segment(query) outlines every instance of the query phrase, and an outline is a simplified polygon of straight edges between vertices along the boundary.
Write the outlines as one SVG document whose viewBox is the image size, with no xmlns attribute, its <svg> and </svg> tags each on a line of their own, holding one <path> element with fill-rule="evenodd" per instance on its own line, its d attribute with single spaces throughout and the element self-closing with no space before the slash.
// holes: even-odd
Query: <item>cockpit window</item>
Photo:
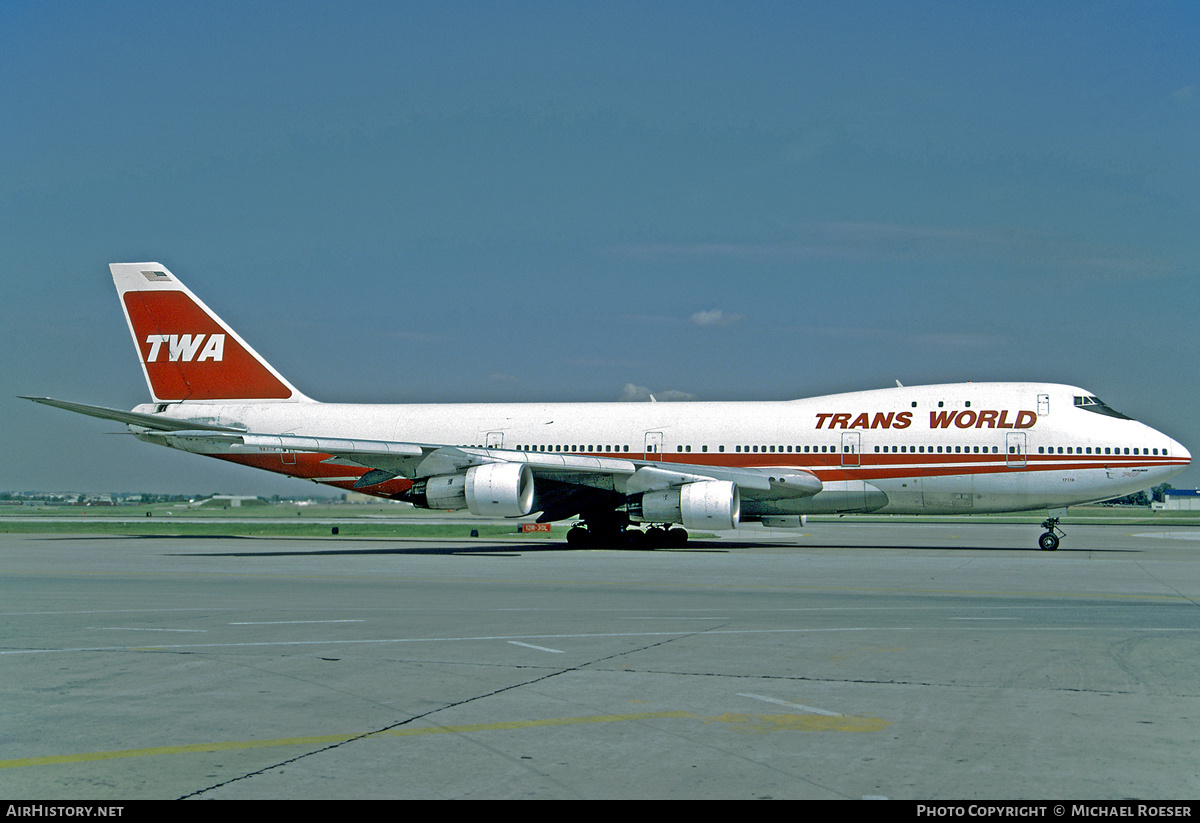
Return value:
<svg viewBox="0 0 1200 823">
<path fill-rule="evenodd" d="M 1131 419 L 1127 416 L 1118 412 L 1110 407 L 1098 398 L 1094 396 L 1074 396 L 1074 405 L 1078 408 L 1100 414 L 1126 420 Z"/>
</svg>

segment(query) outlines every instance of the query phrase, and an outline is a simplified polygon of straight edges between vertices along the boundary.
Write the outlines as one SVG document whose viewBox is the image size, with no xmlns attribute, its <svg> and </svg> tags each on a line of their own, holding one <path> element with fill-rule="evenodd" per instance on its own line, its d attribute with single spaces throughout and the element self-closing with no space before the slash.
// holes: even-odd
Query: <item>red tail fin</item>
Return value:
<svg viewBox="0 0 1200 823">
<path fill-rule="evenodd" d="M 110 268 L 154 402 L 163 402 L 259 399 L 264 400 L 308 400 L 164 267 L 157 263 L 114 263 Z"/>
</svg>

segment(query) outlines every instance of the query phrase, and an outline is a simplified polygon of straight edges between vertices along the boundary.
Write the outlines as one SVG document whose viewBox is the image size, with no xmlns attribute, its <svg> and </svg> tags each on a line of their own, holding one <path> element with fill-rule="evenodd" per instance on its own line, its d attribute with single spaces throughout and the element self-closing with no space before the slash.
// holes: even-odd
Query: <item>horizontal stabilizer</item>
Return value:
<svg viewBox="0 0 1200 823">
<path fill-rule="evenodd" d="M 241 433 L 240 429 L 201 423 L 194 421 L 163 416 L 115 409 L 66 401 L 45 397 L 21 396 L 21 398 L 35 402 L 98 418 L 105 419 L 158 431 L 197 431 L 234 432 Z"/>
</svg>

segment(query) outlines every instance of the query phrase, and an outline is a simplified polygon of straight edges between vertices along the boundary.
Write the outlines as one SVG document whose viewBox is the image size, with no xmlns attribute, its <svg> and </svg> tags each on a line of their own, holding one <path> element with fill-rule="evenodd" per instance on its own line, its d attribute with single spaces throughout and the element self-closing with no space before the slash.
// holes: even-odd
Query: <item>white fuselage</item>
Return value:
<svg viewBox="0 0 1200 823">
<path fill-rule="evenodd" d="M 251 431 L 450 445 L 515 452 L 587 455 L 684 465 L 801 469 L 821 479 L 823 491 L 808 497 L 742 497 L 743 516 L 865 511 L 892 513 L 969 513 L 1054 508 L 1122 496 L 1163 482 L 1188 466 L 1191 454 L 1180 443 L 1142 423 L 1116 415 L 1079 387 L 1035 383 L 966 383 L 882 389 L 779 402 L 723 402 L 371 405 L 282 402 L 185 403 L 139 409 Z M 284 455 L 240 462 L 349 489 L 357 477 L 338 467 Z"/>
</svg>

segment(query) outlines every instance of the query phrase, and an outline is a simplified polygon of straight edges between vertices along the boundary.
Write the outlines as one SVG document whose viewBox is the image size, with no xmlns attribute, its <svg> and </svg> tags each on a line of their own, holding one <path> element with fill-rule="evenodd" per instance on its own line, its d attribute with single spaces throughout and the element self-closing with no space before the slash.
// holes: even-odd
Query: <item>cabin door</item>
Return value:
<svg viewBox="0 0 1200 823">
<path fill-rule="evenodd" d="M 645 433 L 645 459 L 650 460 L 662 461 L 662 454 L 664 438 L 663 432 L 659 431 Z"/>
</svg>

